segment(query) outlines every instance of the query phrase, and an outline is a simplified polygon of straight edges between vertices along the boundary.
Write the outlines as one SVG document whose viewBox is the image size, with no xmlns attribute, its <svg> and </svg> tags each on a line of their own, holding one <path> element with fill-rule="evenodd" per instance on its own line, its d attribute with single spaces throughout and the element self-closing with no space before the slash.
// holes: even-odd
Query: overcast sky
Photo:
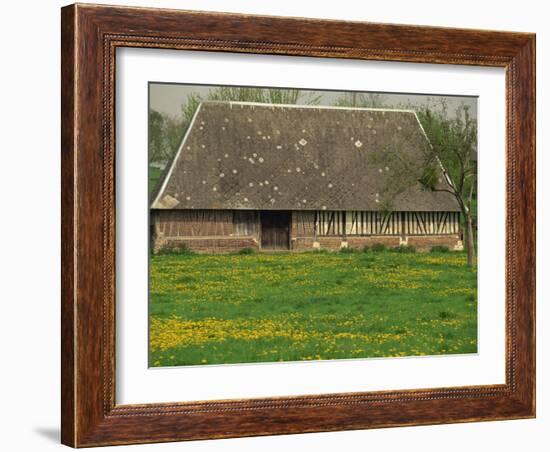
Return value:
<svg viewBox="0 0 550 452">
<path fill-rule="evenodd" d="M 181 107 L 190 93 L 198 93 L 204 98 L 214 86 L 177 84 L 169 84 L 151 83 L 149 92 L 150 96 L 150 107 L 155 110 L 173 116 L 179 116 L 181 112 Z M 477 97 L 445 96 L 438 95 L 412 94 L 404 94 L 384 93 L 383 100 L 385 105 L 397 108 L 404 105 L 423 105 L 429 102 L 435 105 L 439 104 L 439 100 L 444 99 L 447 104 L 449 113 L 451 116 L 459 105 L 464 104 L 470 106 L 470 112 L 472 116 L 477 117 Z M 316 96 L 320 96 L 320 105 L 334 105 L 337 99 L 345 93 L 344 91 L 317 91 L 301 89 L 303 93 L 311 93 Z"/>
</svg>

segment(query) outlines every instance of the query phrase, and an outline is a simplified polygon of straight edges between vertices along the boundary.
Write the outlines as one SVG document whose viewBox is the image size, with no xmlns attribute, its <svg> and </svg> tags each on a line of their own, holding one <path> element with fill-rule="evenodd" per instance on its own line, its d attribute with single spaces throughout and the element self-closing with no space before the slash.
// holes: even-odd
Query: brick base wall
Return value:
<svg viewBox="0 0 550 452">
<path fill-rule="evenodd" d="M 291 250 L 296 252 L 317 250 L 315 249 L 336 251 L 344 247 L 360 249 L 378 244 L 382 244 L 388 248 L 394 248 L 403 245 L 413 246 L 419 252 L 430 251 L 433 246 L 445 246 L 452 250 L 463 250 L 463 245 L 458 235 L 435 235 L 433 236 L 411 236 L 407 237 L 391 236 L 348 237 L 345 241 L 340 237 L 318 237 L 316 243 L 312 237 L 299 237 L 291 239 Z M 164 249 L 187 249 L 199 253 L 233 253 L 245 248 L 251 248 L 260 251 L 259 241 L 254 237 L 159 237 L 155 238 L 153 245 L 153 252 L 156 253 Z"/>
<path fill-rule="evenodd" d="M 316 243 L 312 237 L 299 237 L 291 239 L 291 249 L 294 251 L 310 251 L 316 249 L 321 249 L 337 251 L 343 247 L 361 249 L 378 244 L 382 244 L 388 248 L 393 248 L 405 245 L 414 247 L 419 251 L 430 251 L 433 246 L 446 246 L 451 250 L 462 250 L 462 242 L 458 235 L 434 235 L 432 236 L 410 236 L 406 237 L 394 236 L 382 236 L 348 237 L 345 241 L 340 237 L 318 237 Z"/>
<path fill-rule="evenodd" d="M 367 237 L 347 237 L 347 244 L 348 248 L 361 249 L 367 247 L 371 247 L 377 244 L 382 244 L 388 248 L 392 248 L 400 246 L 400 237 L 396 236 L 371 236 Z"/>
<path fill-rule="evenodd" d="M 187 249 L 197 253 L 228 253 L 237 252 L 242 249 L 246 248 L 259 249 L 258 241 L 252 237 L 176 237 L 163 237 L 155 241 L 153 252 L 158 252 L 164 249 Z"/>
<path fill-rule="evenodd" d="M 316 249 L 335 250 L 339 250 L 341 247 L 342 239 L 339 237 L 318 237 L 316 243 L 312 237 L 298 237 L 291 240 L 291 249 L 294 251 L 310 251 Z"/>
<path fill-rule="evenodd" d="M 305 238 L 295 238 L 291 239 L 291 249 L 294 251 L 310 251 L 314 249 L 313 246 L 314 241 L 313 238 L 303 237 Z"/>
<path fill-rule="evenodd" d="M 441 235 L 437 236 L 409 236 L 407 239 L 407 245 L 415 247 L 419 251 L 430 251 L 432 247 L 437 246 L 444 246 L 448 247 L 451 251 L 456 250 L 463 250 L 463 245 L 462 241 L 459 235 Z"/>
</svg>

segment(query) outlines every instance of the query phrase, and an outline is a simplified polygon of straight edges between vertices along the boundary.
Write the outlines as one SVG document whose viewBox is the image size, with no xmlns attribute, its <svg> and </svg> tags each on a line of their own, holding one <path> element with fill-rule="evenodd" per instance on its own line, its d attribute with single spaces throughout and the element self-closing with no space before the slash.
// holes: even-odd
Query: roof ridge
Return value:
<svg viewBox="0 0 550 452">
<path fill-rule="evenodd" d="M 209 100 L 200 101 L 200 104 L 215 104 L 238 105 L 278 108 L 303 108 L 308 109 L 331 110 L 367 111 L 397 112 L 404 113 L 410 113 L 417 114 L 414 110 L 410 109 L 392 108 L 364 107 L 353 107 L 341 106 L 319 105 L 291 104 L 268 103 L 247 101 L 231 101 Z"/>
</svg>

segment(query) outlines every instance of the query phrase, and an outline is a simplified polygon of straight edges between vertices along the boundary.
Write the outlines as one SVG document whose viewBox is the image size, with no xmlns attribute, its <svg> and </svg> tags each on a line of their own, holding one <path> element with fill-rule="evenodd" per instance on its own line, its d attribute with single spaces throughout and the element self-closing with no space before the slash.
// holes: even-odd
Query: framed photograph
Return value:
<svg viewBox="0 0 550 452">
<path fill-rule="evenodd" d="M 62 443 L 77 447 L 525 418 L 535 417 L 535 38 L 533 34 L 75 4 L 62 9 Z"/>
</svg>

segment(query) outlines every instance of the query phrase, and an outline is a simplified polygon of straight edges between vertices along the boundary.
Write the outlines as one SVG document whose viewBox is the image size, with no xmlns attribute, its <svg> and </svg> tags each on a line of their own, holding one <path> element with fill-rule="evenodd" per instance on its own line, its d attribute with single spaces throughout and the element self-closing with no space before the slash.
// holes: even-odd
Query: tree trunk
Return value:
<svg viewBox="0 0 550 452">
<path fill-rule="evenodd" d="M 475 257 L 476 252 L 475 251 L 475 247 L 473 229 L 472 218 L 469 213 L 464 213 L 466 222 L 466 230 L 465 237 L 467 252 L 468 261 L 468 265 L 472 268 L 474 267 Z"/>
</svg>

